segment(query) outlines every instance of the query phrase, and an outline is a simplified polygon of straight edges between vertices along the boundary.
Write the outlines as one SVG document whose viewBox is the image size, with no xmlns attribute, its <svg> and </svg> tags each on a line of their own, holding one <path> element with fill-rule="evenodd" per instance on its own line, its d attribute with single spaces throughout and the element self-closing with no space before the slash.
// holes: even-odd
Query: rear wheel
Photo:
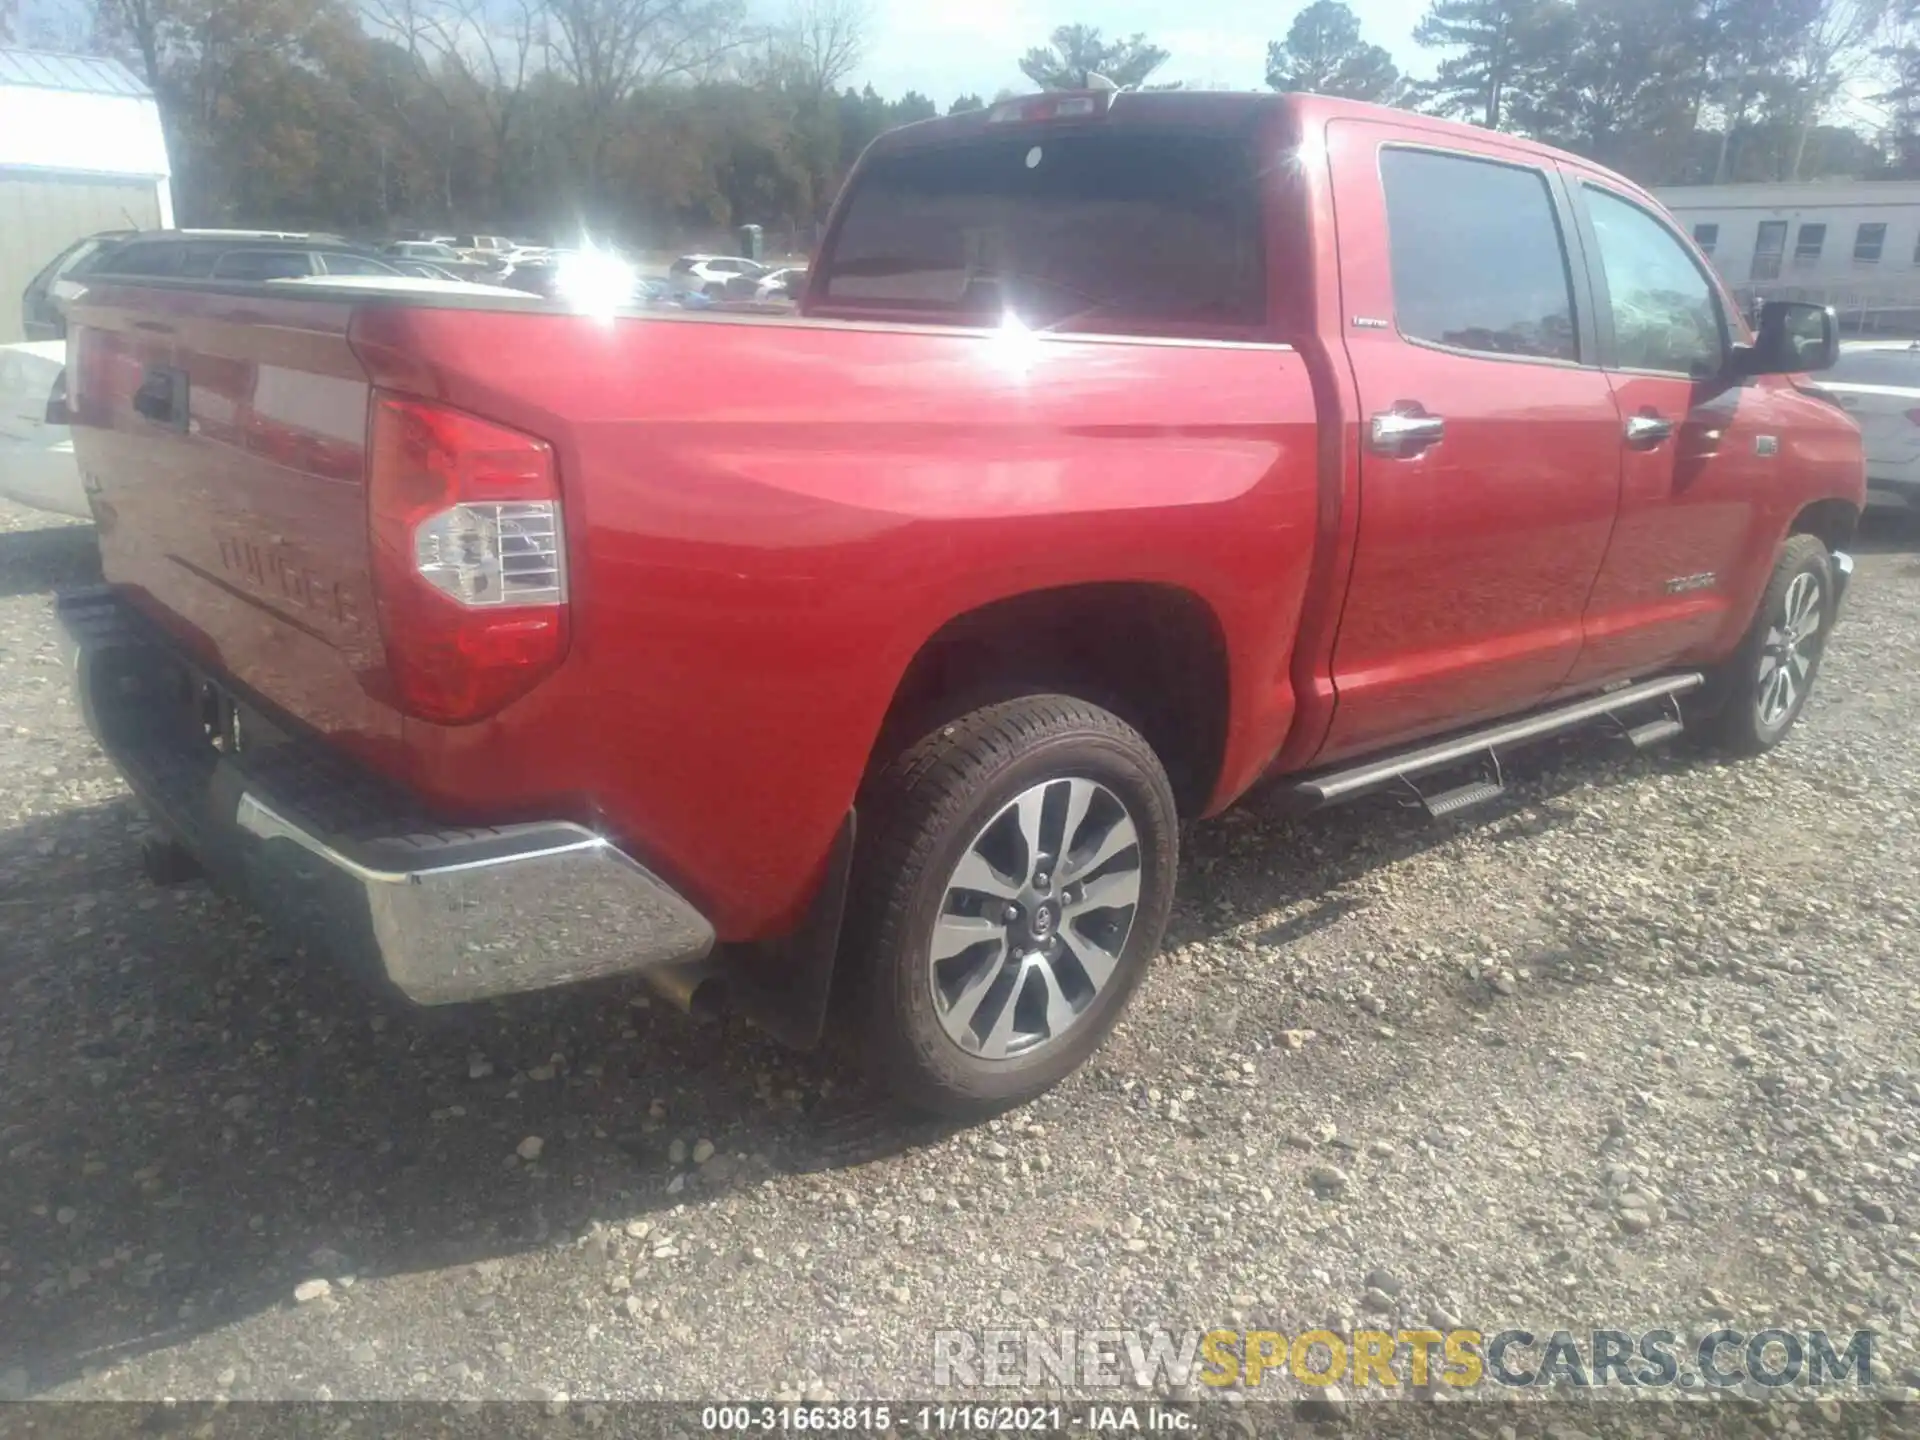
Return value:
<svg viewBox="0 0 1920 1440">
<path fill-rule="evenodd" d="M 1817 536 L 1791 535 L 1780 556 L 1751 628 L 1733 656 L 1709 678 L 1713 709 L 1698 726 L 1702 739 L 1734 755 L 1755 755 L 1772 748 L 1786 736 L 1801 713 L 1817 675 L 1834 612 L 1835 595 L 1828 552 Z"/>
<path fill-rule="evenodd" d="M 965 1118 L 993 1113 L 1042 1093 L 1079 1066 L 1111 1031 L 1165 932 L 1177 867 L 1177 814 L 1170 785 L 1155 752 L 1131 726 L 1099 707 L 1069 696 L 1039 695 L 988 706 L 924 736 L 874 779 L 864 808 L 874 819 L 857 876 L 856 934 L 868 989 L 864 1045 L 882 1082 L 913 1107 Z"/>
</svg>

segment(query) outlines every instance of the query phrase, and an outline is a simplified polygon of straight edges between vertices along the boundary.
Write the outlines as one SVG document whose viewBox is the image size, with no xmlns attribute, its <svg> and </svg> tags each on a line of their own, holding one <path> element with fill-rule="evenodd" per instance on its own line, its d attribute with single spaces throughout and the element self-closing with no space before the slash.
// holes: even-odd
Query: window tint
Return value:
<svg viewBox="0 0 1920 1440">
<path fill-rule="evenodd" d="M 123 276 L 168 277 L 179 274 L 181 251 L 177 245 L 165 243 L 129 244 L 104 254 L 97 263 L 87 268 L 90 273 Z"/>
<path fill-rule="evenodd" d="M 1885 223 L 1863 223 L 1857 229 L 1853 257 L 1859 263 L 1877 263 L 1881 258 L 1887 227 Z"/>
<path fill-rule="evenodd" d="M 1710 256 L 1715 252 L 1720 226 L 1716 223 L 1699 223 L 1693 227 L 1693 238 L 1704 253 Z"/>
<path fill-rule="evenodd" d="M 1718 374 L 1723 367 L 1724 342 L 1719 308 L 1713 288 L 1680 241 L 1651 214 L 1607 192 L 1587 186 L 1586 193 L 1608 291 L 1617 364 L 1622 368 L 1670 372 L 1698 377 Z"/>
<path fill-rule="evenodd" d="M 1490 354 L 1578 359 L 1568 268 L 1547 182 L 1538 171 L 1457 156 L 1388 147 L 1380 156 L 1386 198 L 1396 321 L 1402 336 Z"/>
<path fill-rule="evenodd" d="M 1129 130 L 1007 133 L 886 155 L 870 163 L 855 183 L 823 283 L 828 300 L 963 316 L 995 323 L 1008 312 L 1033 325 L 1057 325 L 1083 319 L 1107 328 L 1149 330 L 1166 325 L 1246 327 L 1265 319 L 1264 280 L 1256 171 L 1251 146 L 1226 136 Z"/>
<path fill-rule="evenodd" d="M 242 250 L 228 252 L 220 257 L 213 269 L 214 278 L 250 281 L 257 281 L 304 276 L 313 273 L 312 259 L 306 252 L 273 250 Z"/>
<path fill-rule="evenodd" d="M 338 275 L 389 275 L 399 273 L 394 267 L 373 258 L 341 253 L 330 253 L 324 256 L 324 264 L 328 273 Z"/>
</svg>

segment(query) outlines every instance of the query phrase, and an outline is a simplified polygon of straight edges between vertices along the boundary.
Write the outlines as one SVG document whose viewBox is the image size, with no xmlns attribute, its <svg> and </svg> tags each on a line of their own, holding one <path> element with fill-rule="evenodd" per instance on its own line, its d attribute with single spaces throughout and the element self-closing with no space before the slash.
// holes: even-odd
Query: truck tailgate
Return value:
<svg viewBox="0 0 1920 1440">
<path fill-rule="evenodd" d="M 371 759 L 390 751 L 399 734 L 400 716 L 381 695 L 384 658 L 372 589 L 365 476 L 370 386 L 346 339 L 351 307 L 338 301 L 99 286 L 74 310 L 76 452 L 97 511 L 105 578 L 215 670 L 232 677 L 273 706 Z"/>
</svg>

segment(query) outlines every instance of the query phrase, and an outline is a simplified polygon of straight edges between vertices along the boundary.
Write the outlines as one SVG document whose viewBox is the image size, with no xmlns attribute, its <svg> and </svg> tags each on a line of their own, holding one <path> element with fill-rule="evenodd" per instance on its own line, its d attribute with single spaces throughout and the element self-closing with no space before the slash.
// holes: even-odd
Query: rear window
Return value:
<svg viewBox="0 0 1920 1440">
<path fill-rule="evenodd" d="M 180 270 L 181 247 L 173 243 L 129 244 L 106 252 L 84 268 L 86 273 L 119 276 L 165 277 L 178 275 Z"/>
<path fill-rule="evenodd" d="M 864 169 L 851 199 L 823 277 L 826 300 L 889 309 L 926 311 L 976 323 L 1011 312 L 1032 326 L 1091 321 L 1100 328 L 1151 332 L 1161 326 L 1250 328 L 1265 321 L 1265 290 L 1258 180 L 1250 143 L 1222 135 L 1129 131 L 1012 133 L 879 157 Z"/>
<path fill-rule="evenodd" d="M 1920 348 L 1907 349 L 1843 351 L 1835 365 L 1818 376 L 1818 380 L 1849 384 L 1920 388 Z"/>
</svg>

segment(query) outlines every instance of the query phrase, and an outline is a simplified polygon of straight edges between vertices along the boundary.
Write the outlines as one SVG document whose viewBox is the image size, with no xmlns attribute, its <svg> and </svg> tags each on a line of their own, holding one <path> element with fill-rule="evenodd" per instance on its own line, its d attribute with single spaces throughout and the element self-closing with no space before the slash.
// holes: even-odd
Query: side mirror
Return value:
<svg viewBox="0 0 1920 1440">
<path fill-rule="evenodd" d="M 1732 354 L 1732 368 L 1736 377 L 1814 372 L 1832 367 L 1839 356 L 1839 333 L 1837 315 L 1833 308 L 1800 301 L 1768 300 L 1760 304 L 1755 342 L 1750 346 L 1736 346 Z"/>
</svg>

